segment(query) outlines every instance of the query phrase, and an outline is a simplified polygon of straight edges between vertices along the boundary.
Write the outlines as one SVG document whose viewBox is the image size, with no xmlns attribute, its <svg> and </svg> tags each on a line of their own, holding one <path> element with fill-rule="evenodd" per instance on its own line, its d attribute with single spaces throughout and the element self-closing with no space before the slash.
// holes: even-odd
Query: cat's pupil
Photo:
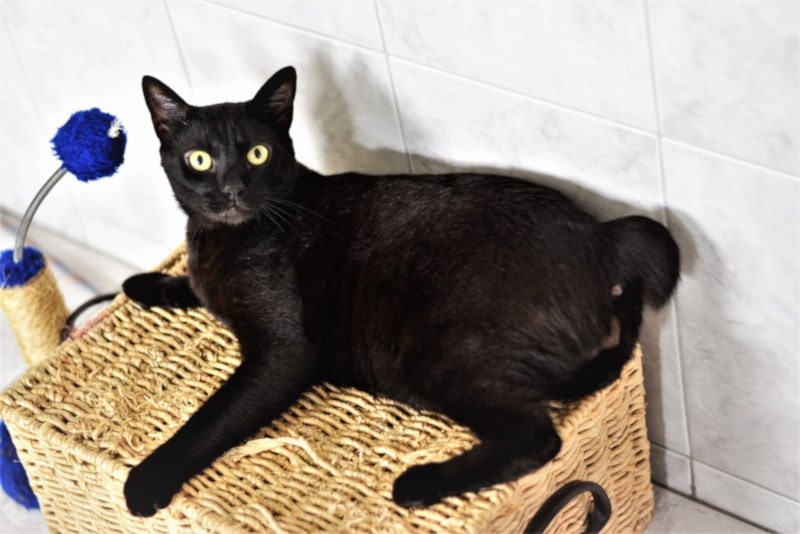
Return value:
<svg viewBox="0 0 800 534">
<path fill-rule="evenodd" d="M 260 159 L 262 155 L 261 149 L 260 148 L 256 148 L 254 151 L 254 154 L 255 158 Z"/>
<path fill-rule="evenodd" d="M 197 156 L 196 154 L 197 164 L 202 166 L 204 162 L 204 158 L 202 154 L 198 154 Z"/>
</svg>

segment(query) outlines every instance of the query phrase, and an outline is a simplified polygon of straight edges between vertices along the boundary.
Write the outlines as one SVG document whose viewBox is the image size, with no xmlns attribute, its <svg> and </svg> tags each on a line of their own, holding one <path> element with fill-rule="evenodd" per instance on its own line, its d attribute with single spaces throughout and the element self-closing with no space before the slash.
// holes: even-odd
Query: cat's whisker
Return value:
<svg viewBox="0 0 800 534">
<path fill-rule="evenodd" d="M 299 203 L 291 201 L 285 198 L 281 197 L 270 197 L 270 202 L 283 205 L 289 208 L 294 208 L 304 213 L 304 214 L 313 215 L 321 221 L 325 221 L 327 220 L 324 216 L 317 212 Z"/>
<path fill-rule="evenodd" d="M 269 208 L 272 214 L 276 217 L 281 219 L 285 223 L 289 226 L 296 230 L 296 228 L 293 222 L 297 222 L 297 218 L 293 217 L 293 214 L 292 214 L 279 206 L 275 205 L 270 205 Z"/>
<path fill-rule="evenodd" d="M 327 218 L 301 205 L 292 203 L 289 205 L 285 205 L 282 198 L 280 202 L 272 200 L 271 206 L 273 210 L 279 210 L 287 216 L 291 217 L 296 222 L 302 224 L 305 231 L 311 232 L 314 236 L 318 236 L 319 224 L 308 224 L 306 219 L 303 215 L 307 213 L 316 217 L 318 221 L 324 223 L 329 222 Z M 304 213 L 301 209 L 299 214 L 292 210 L 302 208 L 306 210 Z M 295 230 L 300 236 L 300 232 L 295 227 Z"/>
<path fill-rule="evenodd" d="M 275 219 L 272 215 L 270 210 L 266 207 L 260 207 L 258 211 L 260 215 L 264 215 L 278 228 L 284 233 L 286 233 L 286 231 L 280 223 L 280 222 Z"/>
<path fill-rule="evenodd" d="M 271 211 L 273 215 L 280 218 L 293 230 L 300 236 L 300 232 L 296 226 L 292 222 L 291 218 L 294 218 L 294 222 L 298 222 L 300 220 L 294 214 L 279 206 L 271 203 L 268 206 Z"/>
<path fill-rule="evenodd" d="M 299 210 L 299 213 L 293 213 L 293 215 L 298 222 L 305 222 L 305 228 L 310 231 L 317 237 L 319 234 L 319 230 L 322 226 L 331 222 L 329 218 L 301 204 L 295 203 L 282 198 L 281 198 L 279 203 L 284 205 L 283 210 L 291 210 L 295 209 Z M 306 214 L 311 217 L 306 218 Z"/>
<path fill-rule="evenodd" d="M 300 235 L 299 231 L 289 218 L 287 218 L 287 214 L 283 210 L 279 210 L 277 206 L 270 203 L 267 203 L 261 208 L 265 215 L 279 227 L 284 234 L 288 233 L 287 229 L 277 221 L 282 221 L 289 229 L 293 230 L 296 234 Z"/>
<path fill-rule="evenodd" d="M 288 217 L 289 217 L 298 222 L 302 220 L 302 214 L 295 211 L 298 208 L 302 208 L 302 206 L 295 206 L 288 204 L 280 199 L 271 198 L 269 202 L 270 207 L 274 209 L 279 210 Z"/>
</svg>

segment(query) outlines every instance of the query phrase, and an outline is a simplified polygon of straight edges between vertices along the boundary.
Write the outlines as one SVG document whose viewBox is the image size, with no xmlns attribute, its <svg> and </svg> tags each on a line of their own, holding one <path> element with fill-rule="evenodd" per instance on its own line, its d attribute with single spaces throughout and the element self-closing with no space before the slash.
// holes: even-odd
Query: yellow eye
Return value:
<svg viewBox="0 0 800 534">
<path fill-rule="evenodd" d="M 185 155 L 185 159 L 188 165 L 194 170 L 200 172 L 205 172 L 210 170 L 213 166 L 214 160 L 208 152 L 201 150 L 192 150 Z"/>
<path fill-rule="evenodd" d="M 264 164 L 267 160 L 269 156 L 269 150 L 265 145 L 260 144 L 254 146 L 248 151 L 247 156 L 247 160 L 251 165 L 258 166 Z"/>
</svg>

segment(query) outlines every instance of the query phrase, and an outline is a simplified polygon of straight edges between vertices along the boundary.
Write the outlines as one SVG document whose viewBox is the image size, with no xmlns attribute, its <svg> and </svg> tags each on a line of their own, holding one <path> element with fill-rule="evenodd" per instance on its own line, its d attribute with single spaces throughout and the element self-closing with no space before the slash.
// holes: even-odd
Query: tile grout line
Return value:
<svg viewBox="0 0 800 534">
<path fill-rule="evenodd" d="M 691 461 L 724 476 L 733 479 L 740 483 L 750 486 L 778 498 L 784 499 L 796 505 L 800 506 L 800 501 L 790 496 L 777 491 L 762 484 L 747 479 L 735 474 L 726 471 L 707 462 L 695 459 Z"/>
<path fill-rule="evenodd" d="M 561 111 L 592 119 L 599 122 L 635 133 L 652 137 L 656 133 L 646 128 L 599 115 L 571 106 L 553 101 L 543 97 L 528 94 L 513 89 L 470 77 L 459 73 L 447 70 L 386 51 L 387 56 L 422 69 L 429 70 L 454 79 L 497 91 L 505 94 L 551 107 Z"/>
<path fill-rule="evenodd" d="M 653 105 L 656 123 L 656 150 L 659 169 L 662 204 L 661 211 L 664 222 L 670 227 L 666 183 L 667 179 L 663 152 L 662 139 L 663 139 L 659 96 L 656 73 L 651 18 L 649 6 L 649 0 L 642 0 L 650 73 L 650 79 L 652 90 Z M 688 451 L 690 482 L 690 490 L 692 497 L 697 498 L 691 428 L 689 422 L 689 408 L 686 383 L 686 372 L 684 362 L 683 347 L 679 324 L 679 309 L 677 294 L 670 301 L 670 310 L 674 319 L 674 323 L 672 327 L 672 337 L 677 354 L 678 373 L 680 377 L 680 392 L 683 403 L 683 413 L 684 417 L 683 426 L 685 431 Z"/>
<path fill-rule="evenodd" d="M 672 493 L 692 503 L 697 504 L 709 510 L 755 528 L 759 532 L 769 532 L 765 527 L 750 520 L 734 514 L 730 511 L 724 509 L 705 501 L 695 499 L 663 484 L 658 482 L 653 482 L 653 485 L 660 488 L 665 491 Z"/>
<path fill-rule="evenodd" d="M 656 447 L 688 461 L 693 462 L 727 477 L 734 479 L 738 482 L 751 486 L 777 497 L 785 499 L 793 503 L 800 505 L 800 500 L 772 489 L 761 484 L 723 470 L 710 463 L 700 460 L 690 458 L 688 455 L 671 449 L 664 445 L 656 442 L 650 441 L 651 447 Z M 679 490 L 671 487 L 661 482 L 654 482 L 654 483 L 675 492 L 686 495 Z M 731 512 L 725 512 L 730 516 Z M 690 497 L 693 499 L 700 500 L 694 497 Z"/>
<path fill-rule="evenodd" d="M 384 51 L 369 47 L 370 46 L 316 30 L 309 29 L 289 22 L 275 19 L 263 14 L 250 11 L 222 3 L 218 0 L 200 0 L 203 2 L 221 9 L 237 13 L 284 27 L 297 32 L 352 47 L 367 52 L 376 54 L 380 54 Z"/>
<path fill-rule="evenodd" d="M 413 161 L 408 148 L 407 138 L 397 95 L 391 63 L 391 57 L 388 51 L 381 18 L 377 0 L 373 0 L 372 4 L 374 9 L 377 24 L 383 50 L 382 55 L 384 56 L 393 103 L 394 110 L 400 131 L 407 166 L 409 173 L 414 173 Z"/>
<path fill-rule="evenodd" d="M 663 140 L 680 147 L 689 150 L 708 156 L 717 158 L 725 161 L 748 167 L 754 170 L 775 175 L 775 177 L 791 181 L 800 181 L 800 175 L 796 175 L 772 168 L 763 165 L 743 158 L 721 152 L 705 147 L 676 139 L 662 133 L 660 136 Z"/>
<path fill-rule="evenodd" d="M 188 67 L 176 29 L 173 17 L 169 5 L 169 0 L 163 0 L 163 5 L 165 9 L 174 41 L 180 60 L 183 72 L 190 91 L 193 93 L 194 91 Z"/>
<path fill-rule="evenodd" d="M 664 489 L 686 499 L 690 502 L 695 503 L 709 510 L 727 517 L 754 528 L 759 532 L 767 533 L 768 531 L 765 526 L 756 523 L 750 520 L 718 506 L 705 501 L 690 497 L 664 485 L 659 483 L 654 483 L 654 485 Z"/>
<path fill-rule="evenodd" d="M 657 122 L 655 131 L 616 120 L 540 97 L 519 92 L 511 89 L 442 69 L 401 56 L 386 51 L 387 56 L 416 67 L 428 70 L 462 81 L 470 83 L 553 108 L 559 111 L 566 112 L 638 134 L 649 137 L 659 137 L 664 140 L 709 155 L 747 166 L 765 172 L 771 173 L 786 179 L 800 181 L 800 174 L 796 175 L 760 164 L 749 160 L 699 145 L 695 145 L 666 135 L 660 130 L 660 126 Z M 651 61 L 651 72 L 653 67 Z"/>
</svg>

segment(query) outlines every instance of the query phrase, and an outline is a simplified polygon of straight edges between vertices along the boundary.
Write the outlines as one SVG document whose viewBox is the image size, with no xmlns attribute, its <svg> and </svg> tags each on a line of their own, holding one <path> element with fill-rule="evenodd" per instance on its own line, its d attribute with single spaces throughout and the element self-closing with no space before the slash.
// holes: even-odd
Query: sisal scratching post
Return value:
<svg viewBox="0 0 800 534">
<path fill-rule="evenodd" d="M 0 307 L 7 317 L 26 362 L 32 366 L 42 363 L 59 346 L 68 315 L 64 299 L 42 253 L 30 246 L 24 246 L 26 236 L 36 210 L 58 181 L 68 172 L 81 181 L 86 182 L 114 174 L 123 161 L 126 136 L 119 119 L 94 107 L 93 109 L 75 112 L 58 131 L 52 141 L 53 149 L 62 164 L 37 193 L 21 220 L 14 248 L 0 253 Z M 38 502 L 29 485 L 28 480 L 5 425 L 0 420 L 0 486 L 13 499 L 26 508 L 38 508 Z"/>
<path fill-rule="evenodd" d="M 29 263 L 34 262 L 42 266 L 28 279 L 17 278 L 22 282 L 16 285 L 2 286 L 0 293 L 0 308 L 5 314 L 15 335 L 22 354 L 29 366 L 35 366 L 45 359 L 60 344 L 62 331 L 68 316 L 68 310 L 53 274 L 43 257 L 36 249 L 29 247 L 24 250 L 24 262 Z M 0 263 L 6 262 L 4 257 Z M 3 276 L 6 281 L 9 277 Z"/>
</svg>

